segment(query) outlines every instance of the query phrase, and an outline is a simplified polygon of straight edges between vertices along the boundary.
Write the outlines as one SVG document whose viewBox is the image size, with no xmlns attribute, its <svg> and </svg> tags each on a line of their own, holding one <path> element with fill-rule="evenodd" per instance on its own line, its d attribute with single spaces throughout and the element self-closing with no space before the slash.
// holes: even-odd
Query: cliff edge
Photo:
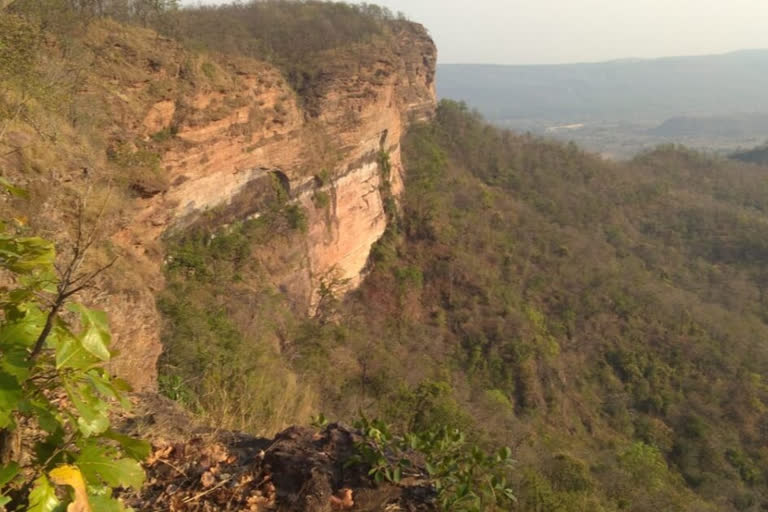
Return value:
<svg viewBox="0 0 768 512">
<path fill-rule="evenodd" d="M 141 277 L 124 292 L 110 294 L 103 305 L 112 318 L 116 349 L 121 352 L 112 369 L 140 390 L 154 387 L 156 379 L 155 363 L 161 351 L 159 335 L 160 320 L 154 302 L 155 293 L 163 286 L 163 254 L 156 243 L 162 238 L 201 222 L 220 225 L 258 215 L 265 189 L 277 183 L 287 197 L 306 211 L 307 231 L 303 247 L 292 249 L 293 255 L 275 254 L 276 264 L 271 273 L 274 285 L 288 294 L 301 308 L 310 309 L 318 282 L 330 275 L 348 289 L 358 285 L 372 246 L 384 232 L 387 223 L 382 194 L 382 180 L 387 179 L 393 196 L 401 193 L 404 173 L 400 158 L 400 138 L 411 122 L 431 118 L 436 106 L 434 79 L 437 50 L 422 26 L 400 21 L 388 46 L 372 43 L 335 53 L 315 81 L 311 102 L 297 95 L 274 66 L 249 59 L 225 59 L 207 65 L 220 87 L 205 87 L 186 93 L 173 75 L 176 70 L 154 65 L 152 81 L 134 84 L 125 90 L 138 96 L 157 79 L 167 88 L 163 99 L 134 112 L 132 129 L 141 140 L 156 140 L 173 131 L 174 137 L 164 145 L 160 165 L 165 175 L 163 187 L 137 184 L 136 208 L 130 221 L 115 233 L 112 240 L 141 271 Z M 385 179 L 379 169 L 381 154 L 388 155 L 390 171 Z M 184 51 L 165 39 L 169 54 Z"/>
</svg>

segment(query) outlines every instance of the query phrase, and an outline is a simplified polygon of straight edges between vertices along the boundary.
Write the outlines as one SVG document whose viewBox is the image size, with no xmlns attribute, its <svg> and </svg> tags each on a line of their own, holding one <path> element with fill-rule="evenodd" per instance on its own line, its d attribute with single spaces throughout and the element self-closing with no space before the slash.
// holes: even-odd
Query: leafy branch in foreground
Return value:
<svg viewBox="0 0 768 512">
<path fill-rule="evenodd" d="M 64 267 L 57 267 L 55 248 L 51 242 L 37 237 L 24 237 L 2 223 L 0 234 L 0 264 L 4 283 L 14 283 L 0 290 L 0 481 L 0 509 L 45 512 L 62 510 L 65 504 L 80 512 L 125 510 L 121 502 L 111 497 L 113 489 L 119 487 L 141 487 L 145 475 L 138 461 L 148 456 L 149 444 L 111 430 L 108 413 L 112 403 L 130 406 L 123 394 L 128 388 L 126 384 L 109 376 L 103 366 L 112 358 L 106 314 L 68 301 L 73 295 L 91 285 L 94 279 L 110 265 L 91 271 L 80 270 L 84 259 L 94 240 L 93 232 L 85 233 L 80 225 L 71 256 Z"/>
<path fill-rule="evenodd" d="M 442 510 L 461 512 L 476 512 L 494 510 L 507 510 L 516 499 L 512 490 L 508 485 L 505 474 L 513 462 L 510 449 L 506 447 L 495 453 L 487 453 L 479 447 L 468 442 L 464 433 L 456 428 L 440 427 L 424 432 L 399 435 L 392 433 L 388 425 L 378 420 L 371 420 L 363 417 L 354 425 L 361 430 L 365 439 L 356 445 L 357 453 L 347 461 L 347 465 L 363 464 L 369 467 L 369 475 L 377 484 L 386 481 L 397 483 L 406 476 L 421 476 L 421 472 L 412 465 L 410 454 L 420 454 L 424 461 L 424 466 L 437 493 L 438 502 Z"/>
</svg>

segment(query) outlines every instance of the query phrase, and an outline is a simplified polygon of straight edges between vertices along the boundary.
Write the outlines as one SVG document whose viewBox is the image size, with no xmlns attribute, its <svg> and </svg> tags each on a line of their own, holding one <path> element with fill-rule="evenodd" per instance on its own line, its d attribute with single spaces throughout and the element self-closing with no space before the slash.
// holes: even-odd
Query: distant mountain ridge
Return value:
<svg viewBox="0 0 768 512">
<path fill-rule="evenodd" d="M 705 135 L 713 137 L 745 137 L 757 133 L 768 133 L 768 114 L 743 114 L 741 115 L 697 117 L 681 116 L 671 117 L 655 128 L 649 130 L 649 134 L 661 136 L 700 136 Z"/>
<path fill-rule="evenodd" d="M 493 121 L 513 119 L 567 120 L 578 121 L 615 120 L 646 122 L 660 122 L 674 116 L 709 116 L 768 112 L 768 49 L 737 51 L 719 55 L 668 57 L 656 59 L 625 59 L 607 62 L 552 65 L 443 64 L 438 66 L 438 95 L 442 98 L 464 100 Z"/>
</svg>

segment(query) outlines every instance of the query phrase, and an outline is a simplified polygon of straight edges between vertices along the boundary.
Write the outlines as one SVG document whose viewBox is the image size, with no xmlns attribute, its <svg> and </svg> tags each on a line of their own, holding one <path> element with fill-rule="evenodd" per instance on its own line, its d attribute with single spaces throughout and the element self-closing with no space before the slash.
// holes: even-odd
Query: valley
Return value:
<svg viewBox="0 0 768 512">
<path fill-rule="evenodd" d="M 598 63 L 528 66 L 504 66 L 441 64 L 438 70 L 438 93 L 440 97 L 466 101 L 491 121 L 505 128 L 553 136 L 565 141 L 572 140 L 591 150 L 616 159 L 626 159 L 641 151 L 663 144 L 673 143 L 721 154 L 762 144 L 768 137 L 768 99 L 764 93 L 766 84 L 759 71 L 768 63 L 768 50 L 749 50 L 720 55 L 649 59 L 631 59 Z M 551 131 L 551 127 L 584 124 L 578 129 Z"/>
<path fill-rule="evenodd" d="M 438 64 L 438 50 L 427 28 L 378 6 L 308 1 L 186 7 L 118 0 L 99 4 L 17 0 L 0 4 L 0 186 L 3 190 L 0 252 L 0 507 L 10 511 L 230 510 L 327 512 L 346 510 L 625 512 L 757 512 L 768 507 L 768 182 L 765 178 L 764 52 L 550 67 L 455 66 Z"/>
</svg>

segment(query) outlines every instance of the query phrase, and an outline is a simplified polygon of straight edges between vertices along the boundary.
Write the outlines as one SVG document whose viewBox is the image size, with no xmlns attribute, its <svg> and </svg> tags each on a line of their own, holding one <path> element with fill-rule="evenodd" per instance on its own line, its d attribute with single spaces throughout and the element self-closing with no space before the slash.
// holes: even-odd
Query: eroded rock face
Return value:
<svg viewBox="0 0 768 512">
<path fill-rule="evenodd" d="M 356 55 L 328 57 L 332 65 L 323 73 L 309 108 L 303 108 L 278 71 L 265 65 L 262 72 L 237 72 L 244 89 L 238 92 L 236 107 L 223 117 L 208 121 L 206 113 L 229 98 L 216 91 L 198 95 L 181 105 L 167 99 L 150 107 L 141 126 L 147 136 L 169 128 L 173 116 L 181 109 L 193 113 L 175 130 L 184 147 L 166 152 L 162 163 L 170 178 L 167 191 L 139 199 L 140 207 L 132 222 L 114 236 L 112 240 L 146 270 L 146 282 L 136 283 L 130 297 L 119 296 L 104 305 L 112 317 L 116 347 L 121 353 L 114 363 L 113 369 L 139 389 L 153 389 L 156 379 L 155 362 L 160 352 L 159 319 L 152 296 L 162 285 L 162 255 L 157 250 L 157 241 L 165 234 L 190 226 L 204 213 L 214 209 L 241 218 L 258 212 L 258 200 L 253 194 L 254 184 L 272 173 L 283 182 L 292 200 L 301 204 L 309 215 L 303 268 L 284 269 L 274 277 L 276 287 L 289 281 L 298 301 L 311 308 L 313 292 L 321 279 L 334 278 L 349 288 L 358 286 L 371 248 L 387 227 L 380 189 L 383 181 L 377 161 L 381 151 L 388 152 L 391 165 L 390 189 L 397 195 L 403 188 L 399 142 L 409 123 L 431 117 L 436 105 L 434 82 L 436 48 L 421 25 L 401 25 L 394 46 L 383 52 L 380 48 L 363 57 Z M 141 315 L 120 314 L 128 305 Z M 319 192 L 329 199 L 325 205 L 317 202 Z"/>
</svg>

